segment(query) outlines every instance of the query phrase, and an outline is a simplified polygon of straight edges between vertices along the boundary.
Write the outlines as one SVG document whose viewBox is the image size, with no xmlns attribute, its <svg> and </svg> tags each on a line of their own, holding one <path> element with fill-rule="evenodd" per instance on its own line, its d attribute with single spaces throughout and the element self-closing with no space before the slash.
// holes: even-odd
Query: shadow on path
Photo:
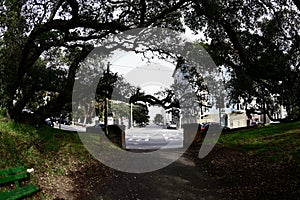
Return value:
<svg viewBox="0 0 300 200">
<path fill-rule="evenodd" d="M 144 200 L 163 199 L 171 200 L 184 199 L 224 199 L 218 192 L 220 188 L 214 178 L 208 176 L 199 169 L 191 157 L 187 155 L 183 155 L 176 161 L 170 165 L 162 169 L 153 172 L 138 174 L 121 172 L 119 171 L 113 171 L 113 177 L 103 185 L 94 188 L 93 192 L 89 195 L 81 194 L 78 199 L 89 199 L 93 200 L 97 199 L 112 200 L 127 200 L 138 199 Z"/>
<path fill-rule="evenodd" d="M 77 185 L 80 181 L 83 183 L 76 186 L 78 190 L 74 199 L 102 200 L 151 200 L 155 199 L 178 200 L 223 199 L 299 199 L 300 193 L 300 168 L 298 164 L 294 164 L 283 161 L 277 162 L 273 162 L 267 161 L 258 156 L 235 149 L 218 145 L 203 160 L 197 157 L 200 143 L 193 146 L 175 162 L 164 168 L 153 172 L 140 174 L 126 173 L 110 169 L 104 166 L 99 162 L 93 166 L 87 165 L 89 171 L 92 172 L 89 176 L 78 176 L 74 181 Z M 88 184 L 92 185 L 88 190 L 83 188 Z M 86 174 L 86 169 L 82 168 L 81 173 Z M 103 173 L 108 174 L 103 177 Z"/>
</svg>

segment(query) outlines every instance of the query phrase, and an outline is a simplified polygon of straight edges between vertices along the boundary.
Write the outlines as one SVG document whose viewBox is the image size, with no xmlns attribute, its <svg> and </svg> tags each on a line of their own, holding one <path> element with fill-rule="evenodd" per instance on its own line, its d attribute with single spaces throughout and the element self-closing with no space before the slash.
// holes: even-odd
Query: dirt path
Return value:
<svg viewBox="0 0 300 200">
<path fill-rule="evenodd" d="M 86 196 L 83 193 L 78 199 L 89 199 L 93 200 L 97 199 L 112 200 L 128 200 L 139 199 L 143 200 L 164 199 L 168 200 L 187 199 L 220 199 L 224 198 L 217 192 L 220 188 L 214 178 L 208 176 L 197 168 L 196 163 L 187 156 L 183 156 L 167 167 L 160 170 L 149 173 L 137 174 L 133 174 L 116 171 L 113 172 L 113 178 L 104 185 L 94 190 L 90 195 Z"/>
</svg>

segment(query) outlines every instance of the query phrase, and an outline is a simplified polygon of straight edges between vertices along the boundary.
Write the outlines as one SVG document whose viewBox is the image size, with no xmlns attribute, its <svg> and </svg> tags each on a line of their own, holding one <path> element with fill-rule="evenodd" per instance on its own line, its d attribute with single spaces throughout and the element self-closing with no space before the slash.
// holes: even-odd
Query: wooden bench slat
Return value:
<svg viewBox="0 0 300 200">
<path fill-rule="evenodd" d="M 33 193 L 38 191 L 40 189 L 36 186 L 31 184 L 29 185 L 15 189 L 15 190 L 8 191 L 6 192 L 0 193 L 0 200 L 15 200 L 25 196 Z"/>
<path fill-rule="evenodd" d="M 13 200 L 18 199 L 31 194 L 38 191 L 40 187 L 34 186 L 36 185 L 31 184 L 24 186 L 20 186 L 20 181 L 23 179 L 27 178 L 27 173 L 24 167 L 24 166 L 21 167 L 8 169 L 0 170 L 0 185 L 6 183 L 14 183 L 15 187 L 16 188 L 11 190 L 5 191 L 0 193 L 0 200 Z"/>
<path fill-rule="evenodd" d="M 24 173 L 21 173 L 13 175 L 9 175 L 5 177 L 0 177 L 0 184 L 2 184 L 12 182 L 18 180 L 23 179 L 27 177 L 27 173 L 26 172 L 22 172 Z"/>
<path fill-rule="evenodd" d="M 20 166 L 22 167 L 8 169 L 0 170 L 0 176 L 4 176 L 9 174 L 13 174 L 25 171 L 25 170 L 24 166 Z"/>
</svg>

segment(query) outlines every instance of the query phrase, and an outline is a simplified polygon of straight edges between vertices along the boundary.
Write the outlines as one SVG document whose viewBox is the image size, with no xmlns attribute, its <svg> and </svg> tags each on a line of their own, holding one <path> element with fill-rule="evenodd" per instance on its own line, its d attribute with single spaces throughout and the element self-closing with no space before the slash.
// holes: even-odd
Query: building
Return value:
<svg viewBox="0 0 300 200">
<path fill-rule="evenodd" d="M 216 100 L 205 90 L 198 91 L 197 96 L 201 96 L 201 100 L 196 106 L 192 101 L 182 102 L 187 104 L 186 106 L 180 105 L 185 109 L 180 109 L 190 113 L 185 113 L 181 112 L 181 124 L 190 123 L 200 123 L 215 122 L 219 123 L 223 126 L 231 128 L 237 128 L 249 126 L 260 123 L 270 123 L 271 121 L 266 114 L 261 113 L 257 112 L 257 114 L 251 114 L 251 118 L 247 117 L 246 110 L 252 108 L 256 108 L 257 104 L 257 98 L 253 98 L 252 103 L 245 103 L 241 98 L 239 103 L 230 104 L 229 107 L 230 108 L 218 109 L 210 104 Z M 181 69 L 182 65 L 183 66 L 191 67 L 187 64 L 182 64 L 182 62 L 178 62 L 172 76 L 174 79 L 174 83 L 178 85 L 178 87 L 189 88 L 185 85 L 188 84 L 185 78 L 185 73 Z M 273 108 L 272 118 L 277 119 L 282 119 L 287 117 L 286 109 L 282 106 L 278 100 L 280 95 L 276 94 L 269 97 L 274 103 Z M 186 92 L 195 92 L 193 91 L 182 91 L 178 90 L 177 92 L 181 93 Z M 204 106 L 199 106 L 199 103 L 202 105 Z"/>
</svg>

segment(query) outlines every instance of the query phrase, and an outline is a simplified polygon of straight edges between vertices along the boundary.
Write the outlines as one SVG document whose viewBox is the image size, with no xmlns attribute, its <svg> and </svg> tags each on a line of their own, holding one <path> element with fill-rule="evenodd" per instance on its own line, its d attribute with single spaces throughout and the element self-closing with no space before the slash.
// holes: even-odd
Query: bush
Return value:
<svg viewBox="0 0 300 200">
<path fill-rule="evenodd" d="M 290 119 L 300 119 L 300 107 L 295 107 L 292 111 L 289 116 Z"/>
<path fill-rule="evenodd" d="M 0 107 L 0 117 L 7 117 L 6 110 Z"/>
</svg>

